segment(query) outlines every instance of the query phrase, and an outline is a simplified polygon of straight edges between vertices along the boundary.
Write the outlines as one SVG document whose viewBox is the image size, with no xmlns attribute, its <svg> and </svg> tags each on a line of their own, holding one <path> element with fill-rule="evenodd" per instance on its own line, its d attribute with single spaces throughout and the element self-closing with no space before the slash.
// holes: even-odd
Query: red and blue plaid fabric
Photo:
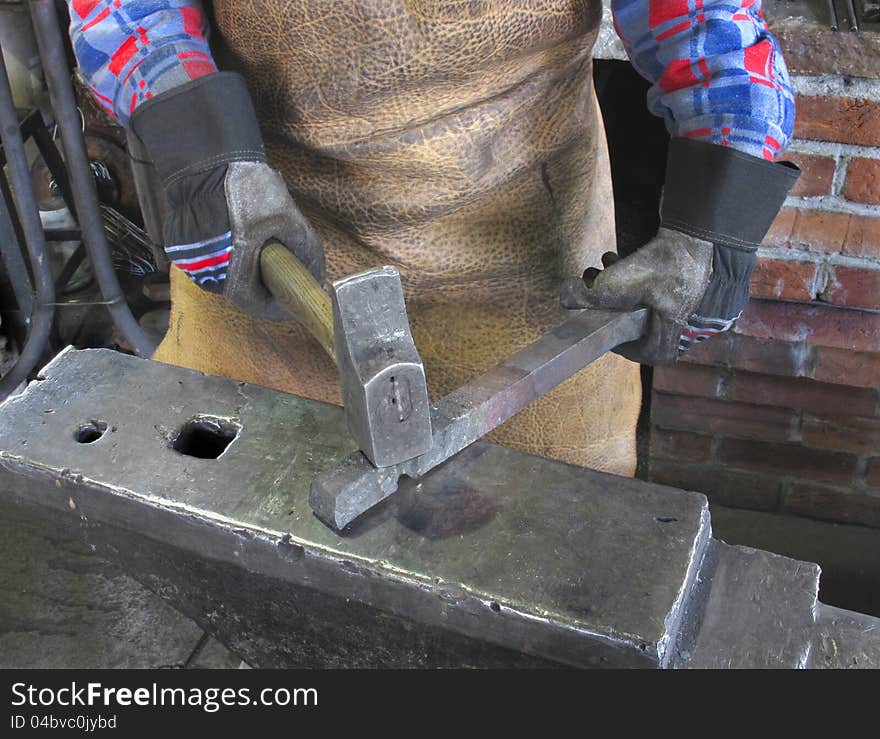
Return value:
<svg viewBox="0 0 880 739">
<path fill-rule="evenodd" d="M 167 90 L 217 70 L 207 43 L 208 25 L 199 2 L 192 0 L 68 0 L 70 15 L 70 34 L 75 55 L 84 77 L 98 103 L 124 125 L 139 103 Z"/>
<path fill-rule="evenodd" d="M 648 105 L 652 112 L 664 118 L 671 135 L 698 139 L 733 148 L 771 161 L 784 151 L 792 134 L 794 122 L 794 94 L 777 40 L 768 30 L 759 0 L 611 0 L 616 28 L 634 65 L 641 74 L 654 83 L 648 95 Z"/>
<path fill-rule="evenodd" d="M 648 101 L 651 111 L 664 118 L 671 133 L 727 146 L 771 160 L 785 149 L 794 125 L 794 96 L 782 55 L 764 20 L 760 0 L 612 0 L 616 28 L 636 69 L 654 83 Z M 138 103 L 162 91 L 216 70 L 207 42 L 207 22 L 198 0 L 68 0 L 71 18 L 71 36 L 78 63 L 98 102 L 125 124 Z"/>
<path fill-rule="evenodd" d="M 71 21 L 70 34 L 77 62 L 94 97 L 101 107 L 125 126 L 138 104 L 160 93 L 217 70 L 207 42 L 208 24 L 199 2 L 191 0 L 68 0 Z M 195 282 L 209 289 L 220 290 L 225 279 L 232 248 L 232 234 L 227 232 L 194 243 L 166 246 L 168 257 Z"/>
<path fill-rule="evenodd" d="M 651 111 L 665 119 L 671 135 L 700 139 L 771 160 L 783 152 L 794 130 L 794 95 L 777 41 L 767 30 L 759 0 L 612 0 L 616 28 L 636 69 L 654 84 L 647 99 Z M 208 25 L 199 0 L 67 0 L 71 18 L 70 34 L 81 71 L 100 105 L 125 126 L 137 105 L 159 93 L 216 70 L 207 42 Z M 168 247 L 170 257 L 196 282 L 220 288 L 233 245 L 229 231 L 201 242 Z"/>
</svg>

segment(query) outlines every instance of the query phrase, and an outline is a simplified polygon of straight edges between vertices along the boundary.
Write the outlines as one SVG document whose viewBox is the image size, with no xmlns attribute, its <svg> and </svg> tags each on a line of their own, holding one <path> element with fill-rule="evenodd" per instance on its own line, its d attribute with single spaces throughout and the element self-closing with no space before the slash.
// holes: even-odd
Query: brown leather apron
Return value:
<svg viewBox="0 0 880 739">
<path fill-rule="evenodd" d="M 239 69 L 247 78 L 260 118 L 271 163 L 282 171 L 295 199 L 324 241 L 330 278 L 380 264 L 395 264 L 403 274 L 413 334 L 427 368 L 429 387 L 434 397 L 458 386 L 561 321 L 566 313 L 558 307 L 558 286 L 562 274 L 579 274 L 614 245 L 613 208 L 605 142 L 591 78 L 591 50 L 601 15 L 600 0 L 215 0 L 215 44 L 221 67 Z M 197 290 L 172 268 L 173 307 L 170 331 L 155 358 L 338 403 L 335 369 L 301 327 L 256 321 L 232 310 L 224 300 Z M 492 440 L 529 452 L 621 474 L 632 474 L 635 466 L 635 428 L 640 400 L 638 366 L 610 354 L 544 397 L 493 434 Z"/>
</svg>

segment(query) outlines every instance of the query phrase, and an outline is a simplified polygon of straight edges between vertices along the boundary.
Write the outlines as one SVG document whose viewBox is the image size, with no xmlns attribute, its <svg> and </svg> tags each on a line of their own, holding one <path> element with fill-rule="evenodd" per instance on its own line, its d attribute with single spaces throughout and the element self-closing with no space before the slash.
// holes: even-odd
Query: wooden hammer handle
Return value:
<svg viewBox="0 0 880 739">
<path fill-rule="evenodd" d="M 273 295 L 301 321 L 335 362 L 332 307 L 330 297 L 298 258 L 284 246 L 276 241 L 270 241 L 263 248 L 260 257 L 260 264 L 263 282 Z"/>
</svg>

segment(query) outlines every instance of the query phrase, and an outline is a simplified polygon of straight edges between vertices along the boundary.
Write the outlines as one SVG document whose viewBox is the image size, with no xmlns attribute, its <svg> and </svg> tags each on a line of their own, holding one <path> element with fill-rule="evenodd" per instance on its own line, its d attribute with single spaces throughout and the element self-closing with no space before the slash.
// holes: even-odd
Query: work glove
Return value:
<svg viewBox="0 0 880 739">
<path fill-rule="evenodd" d="M 261 281 L 259 255 L 266 242 L 276 240 L 293 252 L 321 284 L 325 278 L 324 252 L 317 237 L 293 201 L 280 174 L 268 166 L 253 105 L 241 75 L 223 72 L 207 75 L 163 93 L 138 106 L 131 119 L 131 134 L 137 137 L 157 171 L 169 205 L 163 225 L 165 249 L 168 258 L 202 289 L 225 295 L 239 310 L 255 317 L 287 321 L 293 316 L 275 299 Z"/>
<path fill-rule="evenodd" d="M 602 257 L 603 270 L 588 268 L 582 276 L 564 280 L 560 300 L 565 308 L 595 308 L 624 311 L 643 307 L 651 309 L 646 332 L 640 340 L 619 346 L 615 351 L 634 361 L 649 365 L 670 364 L 695 344 L 731 328 L 748 303 L 750 279 L 755 265 L 757 249 L 800 173 L 792 163 L 773 163 L 730 148 L 693 140 L 678 138 L 671 140 L 661 212 L 661 226 L 656 237 L 633 254 L 622 259 L 610 251 Z"/>
</svg>

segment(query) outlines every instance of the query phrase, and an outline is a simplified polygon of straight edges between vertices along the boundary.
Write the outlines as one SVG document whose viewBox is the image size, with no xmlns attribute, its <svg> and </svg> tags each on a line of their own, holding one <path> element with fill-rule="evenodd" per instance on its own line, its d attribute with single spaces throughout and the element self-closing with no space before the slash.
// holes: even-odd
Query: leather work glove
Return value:
<svg viewBox="0 0 880 739">
<path fill-rule="evenodd" d="M 239 310 L 261 319 L 288 320 L 293 317 L 262 284 L 259 257 L 262 247 L 270 240 L 278 240 L 301 260 L 320 284 L 324 278 L 324 253 L 318 238 L 292 200 L 281 175 L 268 166 L 253 105 L 241 75 L 219 71 L 167 91 L 138 106 L 130 121 L 131 134 L 138 138 L 159 175 L 169 206 L 163 226 L 166 256 L 196 284 L 209 291 L 225 295 Z"/>
<path fill-rule="evenodd" d="M 789 163 L 773 163 L 727 147 L 677 137 L 670 142 L 659 234 L 635 253 L 623 259 L 610 252 L 602 257 L 604 269 L 588 268 L 582 277 L 565 279 L 560 300 L 564 308 L 595 308 L 626 311 L 642 307 L 651 308 L 646 333 L 641 340 L 620 346 L 614 351 L 636 362 L 654 365 L 671 363 L 695 344 L 731 328 L 748 303 L 750 279 L 756 262 L 756 251 L 799 174 L 798 168 Z"/>
</svg>

